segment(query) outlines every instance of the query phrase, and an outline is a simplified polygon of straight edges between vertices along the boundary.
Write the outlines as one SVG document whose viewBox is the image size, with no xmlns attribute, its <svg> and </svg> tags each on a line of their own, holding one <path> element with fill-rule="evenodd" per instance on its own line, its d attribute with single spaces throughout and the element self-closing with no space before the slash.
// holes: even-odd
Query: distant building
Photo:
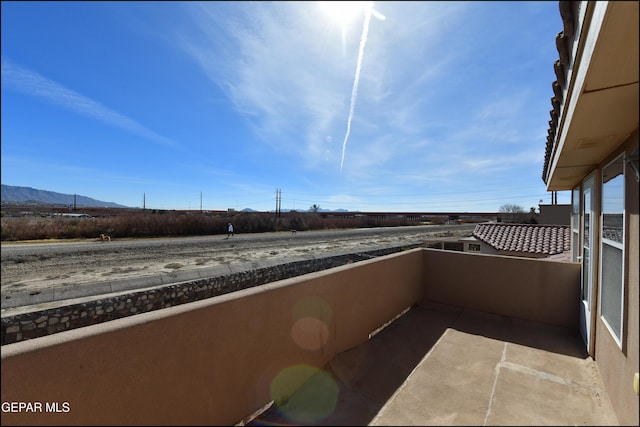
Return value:
<svg viewBox="0 0 640 427">
<path fill-rule="evenodd" d="M 536 219 L 538 224 L 570 225 L 571 219 L 571 204 L 539 204 L 539 213 Z"/>
<path fill-rule="evenodd" d="M 59 216 L 67 218 L 92 218 L 90 215 L 82 213 L 61 213 L 57 214 L 54 214 L 54 216 Z"/>
<path fill-rule="evenodd" d="M 473 252 L 496 255 L 503 255 L 533 258 L 547 258 L 555 260 L 571 260 L 571 238 L 570 227 L 566 225 L 521 224 L 483 223 L 476 226 L 472 237 L 464 239 L 464 252 Z"/>
</svg>

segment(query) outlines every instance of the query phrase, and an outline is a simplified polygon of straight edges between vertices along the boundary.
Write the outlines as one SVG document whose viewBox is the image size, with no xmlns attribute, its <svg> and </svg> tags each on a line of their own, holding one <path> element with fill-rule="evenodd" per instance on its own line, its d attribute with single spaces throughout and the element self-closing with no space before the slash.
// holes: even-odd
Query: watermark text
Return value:
<svg viewBox="0 0 640 427">
<path fill-rule="evenodd" d="M 69 402 L 43 402 L 35 401 L 31 402 L 21 401 L 7 401 L 1 403 L 1 409 L 2 413 L 66 413 L 70 412 L 70 406 Z"/>
</svg>

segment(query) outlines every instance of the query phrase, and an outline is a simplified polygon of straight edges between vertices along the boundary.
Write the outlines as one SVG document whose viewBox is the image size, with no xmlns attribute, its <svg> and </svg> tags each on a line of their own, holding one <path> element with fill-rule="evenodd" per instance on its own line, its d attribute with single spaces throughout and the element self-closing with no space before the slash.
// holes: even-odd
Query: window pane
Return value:
<svg viewBox="0 0 640 427">
<path fill-rule="evenodd" d="M 622 244 L 623 240 L 623 226 L 624 190 L 623 159 L 619 158 L 603 170 L 603 198 L 602 202 L 603 222 L 603 238 Z"/>
<path fill-rule="evenodd" d="M 589 275 L 590 261 L 589 251 L 587 248 L 583 248 L 583 254 L 582 282 L 583 283 L 582 290 L 582 297 L 581 295 L 583 301 L 589 301 L 589 296 L 588 294 L 589 290 L 589 286 L 585 286 L 588 282 L 588 277 L 584 277 Z"/>
<path fill-rule="evenodd" d="M 603 281 L 601 307 L 602 316 L 603 316 L 619 340 L 621 336 L 622 298 L 622 250 L 607 244 L 603 244 L 603 254 L 602 277 Z"/>
<path fill-rule="evenodd" d="M 589 212 L 585 212 L 584 217 L 584 221 L 583 234 L 584 232 L 583 241 L 583 245 L 586 247 L 590 247 L 590 214 Z M 585 197 L 585 201 L 589 201 L 588 197 Z"/>
<path fill-rule="evenodd" d="M 580 224 L 580 195 L 581 191 L 579 186 L 573 190 L 572 195 L 572 242 L 571 241 L 572 249 L 572 262 L 579 262 L 580 250 L 579 230 Z"/>
<path fill-rule="evenodd" d="M 579 224 L 580 214 L 580 187 L 578 187 L 572 191 L 572 227 L 575 231 L 579 228 L 580 222 Z"/>
<path fill-rule="evenodd" d="M 603 169 L 602 180 L 602 231 L 601 258 L 602 262 L 601 273 L 601 314 L 615 336 L 620 340 L 622 333 L 622 326 L 621 322 L 623 310 L 622 302 L 623 298 L 624 222 L 624 167 L 623 158 L 620 157 Z"/>
</svg>

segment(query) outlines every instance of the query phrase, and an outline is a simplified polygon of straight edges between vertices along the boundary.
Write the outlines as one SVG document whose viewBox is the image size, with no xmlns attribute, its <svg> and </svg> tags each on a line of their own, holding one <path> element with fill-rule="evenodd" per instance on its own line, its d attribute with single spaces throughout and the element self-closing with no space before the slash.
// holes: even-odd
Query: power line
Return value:
<svg viewBox="0 0 640 427">
<path fill-rule="evenodd" d="M 531 187 L 509 187 L 486 190 L 453 191 L 425 193 L 408 193 L 400 194 L 402 193 L 384 194 L 360 194 L 359 197 L 374 198 L 386 198 L 384 199 L 403 197 L 431 197 L 441 195 L 449 195 L 453 194 L 462 195 L 469 194 L 474 195 L 486 193 L 490 193 L 512 191 L 520 191 L 540 188 L 539 186 Z M 300 195 L 304 197 L 317 198 L 333 196 L 336 194 L 334 193 L 310 193 L 294 192 L 289 191 L 286 193 L 295 196 Z"/>
</svg>

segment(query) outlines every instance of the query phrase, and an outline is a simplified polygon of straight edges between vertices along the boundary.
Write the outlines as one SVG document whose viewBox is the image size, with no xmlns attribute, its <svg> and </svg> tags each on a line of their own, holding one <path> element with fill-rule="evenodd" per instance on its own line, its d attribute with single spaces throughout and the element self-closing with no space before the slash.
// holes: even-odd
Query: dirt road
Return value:
<svg viewBox="0 0 640 427">
<path fill-rule="evenodd" d="M 440 237 L 470 235 L 475 225 L 449 225 L 445 226 L 415 226 L 343 230 L 244 234 L 239 233 L 228 239 L 222 235 L 181 238 L 126 239 L 103 242 L 95 240 L 51 243 L 3 243 L 1 254 L 1 287 L 2 299 L 13 293 L 56 287 L 74 286 L 168 272 L 269 259 L 281 259 L 285 262 L 301 255 L 311 253 L 315 256 L 322 256 L 341 251 L 360 252 L 386 247 L 417 243 Z"/>
</svg>

